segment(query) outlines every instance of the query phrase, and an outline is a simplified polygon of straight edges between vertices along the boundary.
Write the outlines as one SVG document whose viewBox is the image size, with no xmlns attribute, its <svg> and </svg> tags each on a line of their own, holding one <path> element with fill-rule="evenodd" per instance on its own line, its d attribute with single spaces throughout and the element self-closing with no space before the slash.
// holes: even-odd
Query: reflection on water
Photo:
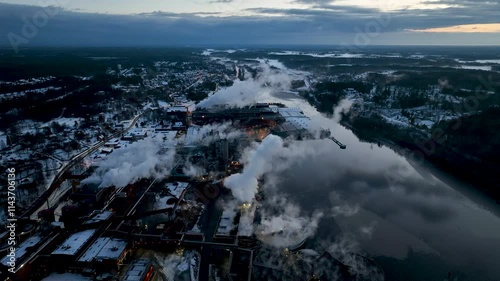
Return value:
<svg viewBox="0 0 500 281">
<path fill-rule="evenodd" d="M 284 194 L 302 207 L 304 211 L 327 210 L 332 214 L 334 223 L 321 223 L 315 238 L 316 241 L 333 241 L 336 237 L 347 235 L 360 246 L 360 250 L 375 258 L 386 273 L 386 280 L 443 280 L 447 278 L 462 280 L 497 280 L 500 275 L 500 218 L 474 203 L 457 190 L 463 190 L 458 183 L 446 184 L 436 177 L 434 171 L 418 166 L 416 170 L 406 159 L 390 149 L 362 142 L 350 131 L 321 116 L 315 109 L 299 99 L 281 93 L 273 98 L 290 106 L 299 106 L 317 123 L 332 130 L 332 135 L 348 146 L 347 150 L 341 150 L 329 140 L 304 141 L 299 145 L 314 147 L 322 152 L 302 159 L 280 175 L 280 180 L 276 187 L 267 189 L 267 193 Z M 341 212 L 346 208 L 352 212 Z"/>
</svg>

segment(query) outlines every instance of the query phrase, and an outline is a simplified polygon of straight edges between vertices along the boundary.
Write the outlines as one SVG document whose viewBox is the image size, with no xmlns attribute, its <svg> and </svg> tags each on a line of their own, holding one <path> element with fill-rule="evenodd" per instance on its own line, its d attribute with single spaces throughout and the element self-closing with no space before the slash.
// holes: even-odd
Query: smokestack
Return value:
<svg viewBox="0 0 500 281">
<path fill-rule="evenodd" d="M 225 167 L 229 161 L 229 143 L 228 139 L 221 139 L 220 142 L 220 156 L 224 164 Z"/>
</svg>

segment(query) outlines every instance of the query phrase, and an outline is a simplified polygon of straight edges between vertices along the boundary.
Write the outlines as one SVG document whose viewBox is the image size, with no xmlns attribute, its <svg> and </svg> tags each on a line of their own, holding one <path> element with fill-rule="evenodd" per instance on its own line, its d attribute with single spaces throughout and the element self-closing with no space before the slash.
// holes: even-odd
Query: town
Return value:
<svg viewBox="0 0 500 281">
<path fill-rule="evenodd" d="M 85 58 L 89 68 L 99 67 L 100 71 L 92 75 L 83 73 L 24 78 L 0 82 L 2 119 L 14 125 L 2 127 L 0 132 L 1 166 L 15 168 L 15 188 L 14 207 L 0 211 L 3 222 L 15 216 L 15 232 L 7 228 L 1 234 L 1 280 L 262 280 L 269 276 L 281 280 L 383 280 L 384 270 L 369 254 L 342 251 L 342 259 L 329 250 L 312 250 L 313 238 L 323 213 L 314 211 L 306 215 L 265 193 L 262 186 L 272 186 L 275 182 L 265 174 L 272 169 L 285 170 L 291 166 L 288 155 L 293 155 L 298 143 L 305 142 L 310 146 L 326 147 L 337 158 L 352 148 L 337 126 L 351 129 L 357 137 L 379 145 L 410 142 L 415 135 L 428 137 L 438 125 L 498 108 L 484 103 L 466 112 L 455 110 L 466 102 L 471 89 L 447 87 L 449 81 L 441 80 L 436 84 L 415 85 L 404 70 L 387 72 L 384 65 L 361 74 L 351 65 L 347 71 L 339 62 L 354 55 L 335 52 L 327 54 L 233 50 L 208 49 L 196 52 L 189 49 L 161 55 L 166 59 L 145 56 L 142 60 L 96 54 Z M 347 216 L 358 212 L 359 206 L 331 199 L 337 204 L 330 209 Z M 338 66 L 314 67 L 317 59 L 333 59 Z M 267 217 L 269 209 L 276 213 L 290 213 L 291 218 Z M 494 100 L 498 97 L 491 89 L 485 88 L 478 92 Z M 311 59 L 292 70 L 296 56 Z M 351 60 L 372 60 L 370 55 L 356 54 Z M 397 58 L 404 64 L 416 58 L 401 56 Z M 284 166 L 269 167 L 270 159 Z M 361 230 L 371 233 L 371 222 Z M 250 59 L 266 55 L 269 59 Z"/>
</svg>

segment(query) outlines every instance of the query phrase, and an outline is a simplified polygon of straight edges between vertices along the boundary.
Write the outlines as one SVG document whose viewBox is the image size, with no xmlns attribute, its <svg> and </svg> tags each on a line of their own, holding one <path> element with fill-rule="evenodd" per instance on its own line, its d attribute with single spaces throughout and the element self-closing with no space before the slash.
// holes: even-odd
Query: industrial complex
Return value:
<svg viewBox="0 0 500 281">
<path fill-rule="evenodd" d="M 9 266 L 10 258 L 7 254 L 2 258 L 2 279 L 15 280 L 54 280 L 58 275 L 71 274 L 89 280 L 156 280 L 160 275 L 167 280 L 252 280 L 256 252 L 278 245 L 287 251 L 299 250 L 307 238 L 298 230 L 287 244 L 275 243 L 283 238 L 280 232 L 255 234 L 246 228 L 260 218 L 255 215 L 257 202 L 248 202 L 240 206 L 218 207 L 217 201 L 232 197 L 224 184 L 224 179 L 243 170 L 243 165 L 239 161 L 242 148 L 256 142 L 260 142 L 270 134 L 300 140 L 312 137 L 309 118 L 298 108 L 291 108 L 275 103 L 263 103 L 241 108 L 220 107 L 200 108 L 192 112 L 183 106 L 173 106 L 163 111 L 164 118 L 159 124 L 149 127 L 131 126 L 112 139 L 103 140 L 101 148 L 81 159 L 57 178 L 41 199 L 33 202 L 18 219 L 18 224 L 25 230 L 17 238 L 16 262 L 14 267 Z M 89 181 L 105 160 L 122 150 L 146 139 L 162 137 L 162 151 L 175 150 L 175 163 L 167 177 L 160 179 L 144 177 L 121 186 Z M 159 262 L 145 256 L 155 253 L 173 253 L 178 253 L 187 266 L 169 271 L 161 270 Z M 4 235 L 2 242 L 3 254 L 7 253 L 8 237 Z M 273 270 L 271 266 L 261 262 L 256 266 Z M 331 137 L 328 131 L 322 130 L 321 137 Z M 195 165 L 200 171 L 192 171 L 187 167 Z M 55 200 L 53 193 L 60 193 Z"/>
</svg>

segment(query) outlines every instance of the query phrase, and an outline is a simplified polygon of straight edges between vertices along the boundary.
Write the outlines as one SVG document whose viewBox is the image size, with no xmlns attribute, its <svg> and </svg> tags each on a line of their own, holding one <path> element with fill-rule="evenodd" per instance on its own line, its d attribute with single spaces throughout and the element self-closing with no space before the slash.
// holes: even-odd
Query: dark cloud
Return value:
<svg viewBox="0 0 500 281">
<path fill-rule="evenodd" d="M 455 3 L 456 6 L 444 9 L 404 10 L 388 13 L 383 13 L 376 9 L 351 6 L 340 6 L 331 1 L 303 0 L 300 2 L 312 5 L 317 8 L 305 9 L 277 9 L 257 8 L 246 10 L 256 13 L 256 16 L 237 16 L 220 17 L 215 13 L 198 12 L 181 14 L 161 11 L 132 15 L 117 15 L 75 12 L 55 7 L 46 8 L 0 3 L 0 17 L 2 21 L 0 28 L 0 45 L 10 45 L 13 34 L 23 39 L 22 45 L 149 45 L 209 44 L 336 44 L 351 43 L 359 32 L 366 32 L 371 25 L 375 24 L 377 33 L 388 34 L 409 29 L 419 29 L 441 27 L 462 24 L 493 23 L 498 21 L 499 1 L 460 1 L 444 0 L 438 3 Z M 415 41 L 419 44 L 426 40 L 430 43 L 455 44 L 457 37 L 464 42 L 470 42 L 471 35 L 442 38 L 436 41 L 435 35 L 421 34 L 397 34 L 381 39 L 373 38 L 369 44 L 410 44 Z M 477 43 L 494 41 L 490 35 L 476 35 Z M 30 25 L 38 21 L 35 34 L 26 35 L 26 25 Z M 276 14 L 284 15 L 281 17 L 269 17 Z M 49 13 L 47 19 L 43 18 L 44 13 Z"/>
</svg>

